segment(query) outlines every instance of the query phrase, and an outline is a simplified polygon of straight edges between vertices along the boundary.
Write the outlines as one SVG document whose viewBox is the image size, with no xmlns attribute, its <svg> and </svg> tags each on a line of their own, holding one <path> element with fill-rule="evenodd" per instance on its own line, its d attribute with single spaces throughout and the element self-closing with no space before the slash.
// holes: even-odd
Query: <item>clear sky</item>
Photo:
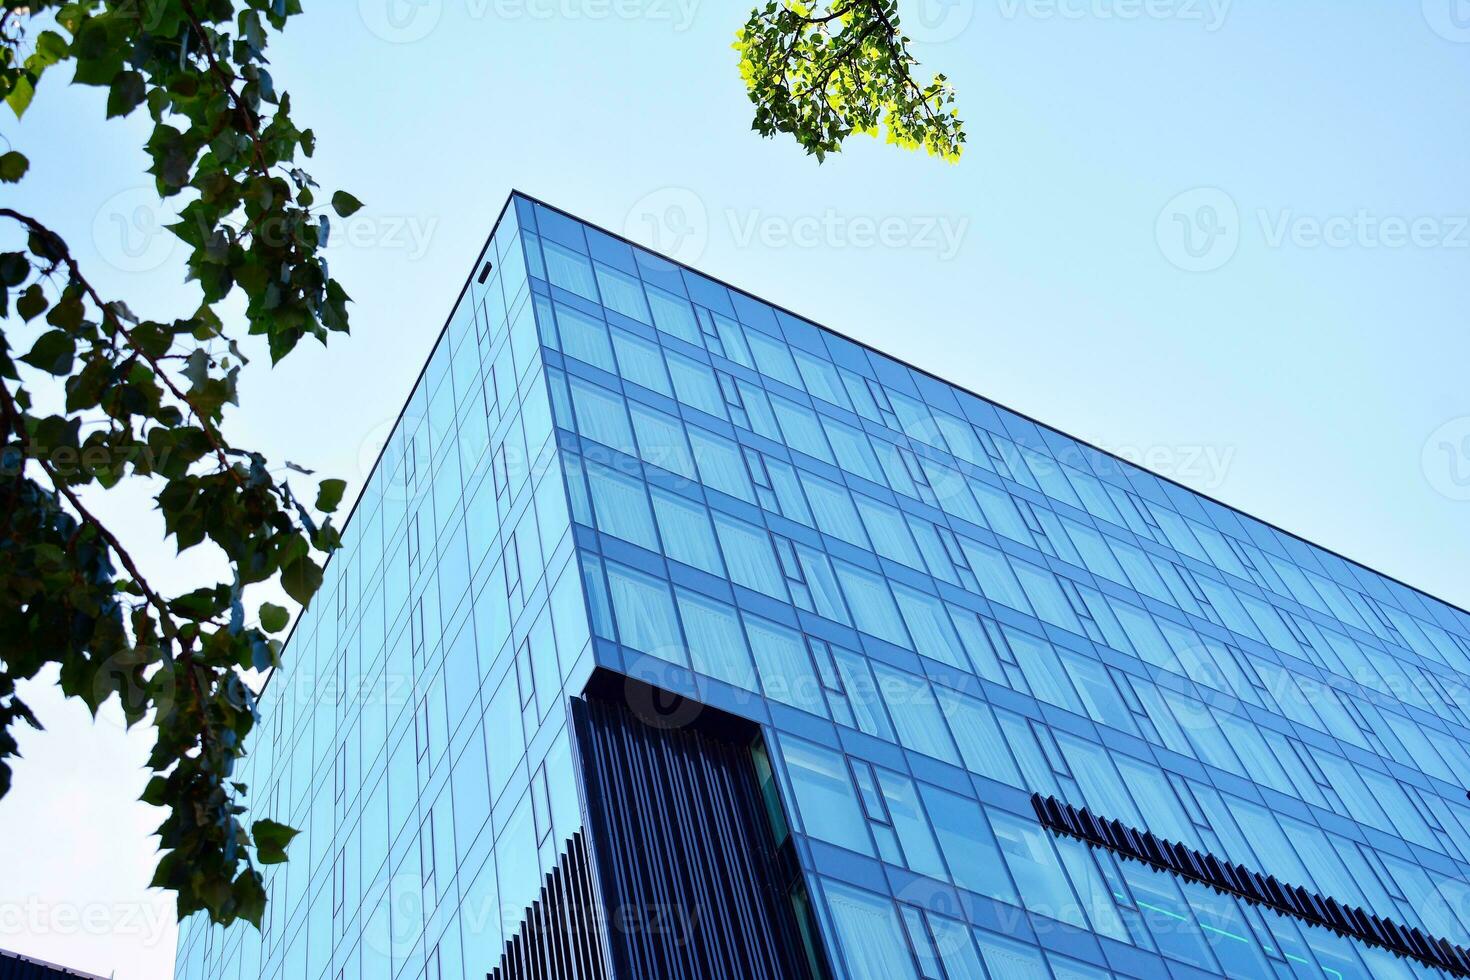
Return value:
<svg viewBox="0 0 1470 980">
<path fill-rule="evenodd" d="M 247 374 L 233 434 L 271 453 L 359 483 L 372 461 L 374 438 L 397 413 L 509 189 L 517 187 L 954 381 L 1461 605 L 1470 605 L 1464 556 L 1470 541 L 1470 192 L 1470 6 L 1462 0 L 1349 3 L 1333 0 L 900 0 L 922 59 L 954 80 L 969 130 L 969 150 L 955 167 L 861 139 L 820 167 L 789 142 L 756 137 L 730 45 L 745 5 L 711 0 L 304 0 L 308 10 L 272 48 L 276 79 L 320 140 L 312 169 L 325 187 L 348 187 L 368 206 L 335 236 L 331 267 L 354 297 L 352 336 L 304 348 L 274 372 L 259 358 Z M 172 902 L 145 889 L 155 857 L 145 835 L 161 816 L 136 802 L 147 743 L 40 689 L 29 694 L 50 731 L 25 737 L 13 791 L 0 808 L 0 945 L 126 980 L 167 976 L 173 960 Z M 6 195 L 66 233 L 93 277 L 142 312 L 172 317 L 191 300 L 142 172 L 141 125 L 102 122 L 102 96 L 48 83 L 24 123 L 5 130 L 32 159 L 34 175 Z M 181 586 L 201 571 L 156 544 L 138 546 L 165 582 Z M 159 537 L 149 520 L 133 521 L 137 542 Z"/>
</svg>

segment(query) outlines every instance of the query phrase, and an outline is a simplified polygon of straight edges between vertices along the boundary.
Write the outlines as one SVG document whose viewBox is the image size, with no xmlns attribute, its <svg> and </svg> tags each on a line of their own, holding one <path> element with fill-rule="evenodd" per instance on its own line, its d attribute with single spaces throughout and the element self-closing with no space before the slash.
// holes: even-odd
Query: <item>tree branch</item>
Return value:
<svg viewBox="0 0 1470 980">
<path fill-rule="evenodd" d="M 222 468 L 234 472 L 226 456 L 229 447 L 223 437 L 188 395 L 178 387 L 161 362 L 161 357 L 152 355 L 135 342 L 131 332 L 110 305 L 105 302 L 81 272 L 79 264 L 71 254 L 63 239 L 36 219 L 9 208 L 0 208 L 0 217 L 8 217 L 22 224 L 35 233 L 46 237 L 51 245 L 60 251 L 58 260 L 67 267 L 71 280 L 81 286 L 86 295 L 99 309 L 108 328 L 122 335 L 136 353 L 148 361 L 155 374 L 174 396 L 186 406 L 210 441 Z"/>
</svg>

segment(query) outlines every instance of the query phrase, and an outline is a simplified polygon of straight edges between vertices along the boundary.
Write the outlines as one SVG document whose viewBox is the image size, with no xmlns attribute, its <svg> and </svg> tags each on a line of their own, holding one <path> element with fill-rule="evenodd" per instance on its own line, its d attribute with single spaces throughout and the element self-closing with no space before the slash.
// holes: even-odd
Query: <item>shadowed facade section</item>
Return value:
<svg viewBox="0 0 1470 980">
<path fill-rule="evenodd" d="M 86 973 L 0 949 L 0 980 L 65 980 L 65 978 L 82 978 L 82 980 L 104 980 L 95 974 Z"/>
<path fill-rule="evenodd" d="M 801 980 L 826 976 L 814 945 L 806 943 L 793 901 L 805 896 L 778 799 L 761 784 L 756 761 L 764 751 L 756 726 L 687 700 L 679 700 L 618 677 L 601 686 L 604 693 L 573 701 L 573 718 L 582 768 L 588 824 L 605 903 L 611 951 L 617 977 L 642 980 Z M 629 700 L 640 706 L 660 705 L 659 713 L 629 708 Z"/>
</svg>

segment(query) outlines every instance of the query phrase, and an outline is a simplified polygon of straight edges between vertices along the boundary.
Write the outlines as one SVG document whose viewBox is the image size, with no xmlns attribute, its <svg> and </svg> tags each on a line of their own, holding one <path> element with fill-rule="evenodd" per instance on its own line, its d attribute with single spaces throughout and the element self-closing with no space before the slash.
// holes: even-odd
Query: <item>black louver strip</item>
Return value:
<svg viewBox="0 0 1470 980">
<path fill-rule="evenodd" d="M 1404 926 L 1299 887 L 1285 884 L 1273 877 L 1160 838 L 1150 832 L 1129 827 L 1073 807 L 1055 798 L 1032 794 L 1031 802 L 1041 824 L 1056 832 L 1202 884 L 1272 910 L 1388 950 L 1459 977 L 1470 977 L 1470 951 L 1443 938 L 1428 936 L 1417 928 Z"/>
<path fill-rule="evenodd" d="M 602 938 L 602 916 L 596 893 L 585 835 L 579 831 L 569 840 L 554 869 L 546 876 L 538 898 L 526 911 L 517 934 L 507 942 L 499 965 L 487 975 L 489 980 L 610 980 Z"/>
<path fill-rule="evenodd" d="M 94 974 L 82 972 L 4 950 L 0 950 L 0 980 L 74 980 L 79 977 L 83 980 L 103 980 Z"/>
<path fill-rule="evenodd" d="M 591 698 L 574 700 L 572 707 L 584 788 L 590 843 L 608 917 L 608 943 L 615 974 L 621 980 L 809 980 L 812 976 L 788 892 L 794 882 L 770 831 L 750 752 L 757 729 L 723 734 L 689 726 L 670 728 L 647 724 L 621 702 Z"/>
</svg>

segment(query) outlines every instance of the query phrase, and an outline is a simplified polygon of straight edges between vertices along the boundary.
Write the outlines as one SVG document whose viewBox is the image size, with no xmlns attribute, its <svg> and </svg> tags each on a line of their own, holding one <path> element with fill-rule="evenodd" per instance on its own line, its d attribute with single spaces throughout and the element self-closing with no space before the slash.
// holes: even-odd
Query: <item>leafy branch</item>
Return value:
<svg viewBox="0 0 1470 980">
<path fill-rule="evenodd" d="M 5 0 L 0 15 L 0 96 L 21 119 L 50 70 L 67 63 L 74 83 L 104 88 L 109 119 L 145 109 L 153 123 L 146 147 L 158 195 L 181 203 L 170 231 L 188 246 L 187 273 L 201 295 L 197 308 L 171 321 L 143 319 L 95 287 L 61 236 L 40 219 L 13 207 L 0 207 L 0 235 L 7 224 L 24 244 L 0 255 L 0 512 L 0 636 L 0 796 L 10 792 L 15 723 L 40 724 L 17 694 L 17 684 L 56 664 L 62 690 L 96 710 L 116 695 L 129 725 L 150 718 L 155 736 L 144 802 L 166 809 L 155 885 L 176 891 L 179 916 L 203 909 L 217 922 L 260 921 L 266 901 L 258 865 L 283 861 L 294 830 L 266 818 L 243 824 L 248 787 L 232 779 L 258 711 L 245 674 L 278 667 L 287 610 L 261 603 L 256 626 L 246 623 L 246 590 L 274 581 L 298 603 L 308 604 L 322 581 L 321 563 L 340 543 L 330 518 L 344 494 L 342 480 L 322 480 L 309 507 L 257 452 L 232 445 L 223 432 L 227 406 L 238 404 L 238 376 L 246 357 L 218 309 L 227 299 L 242 297 L 246 333 L 262 337 L 273 362 L 287 355 L 309 334 L 321 341 L 348 328 L 346 292 L 329 275 L 322 255 L 330 225 L 312 178 L 295 162 L 314 151 L 314 135 L 291 120 L 289 95 L 277 93 L 263 53 L 270 35 L 301 10 L 299 0 Z M 152 584 L 116 529 L 97 516 L 92 497 L 135 483 L 150 486 L 167 533 L 182 552 L 208 544 L 229 570 L 225 580 L 174 596 Z M 0 154 L 0 183 L 23 182 L 30 161 L 14 149 Z M 351 195 L 337 191 L 330 209 L 345 218 L 361 206 Z"/>
<path fill-rule="evenodd" d="M 751 127 L 767 138 L 778 132 L 791 134 L 806 151 L 821 160 L 838 149 L 853 132 L 877 136 L 882 127 L 888 142 L 909 149 L 920 148 L 951 162 L 959 160 L 965 139 L 963 124 L 954 105 L 955 92 L 943 74 L 936 74 L 927 85 L 913 75 L 917 60 L 909 50 L 910 40 L 900 29 L 896 0 L 771 0 L 751 14 L 733 46 L 740 54 L 740 70 L 756 113 Z"/>
</svg>

